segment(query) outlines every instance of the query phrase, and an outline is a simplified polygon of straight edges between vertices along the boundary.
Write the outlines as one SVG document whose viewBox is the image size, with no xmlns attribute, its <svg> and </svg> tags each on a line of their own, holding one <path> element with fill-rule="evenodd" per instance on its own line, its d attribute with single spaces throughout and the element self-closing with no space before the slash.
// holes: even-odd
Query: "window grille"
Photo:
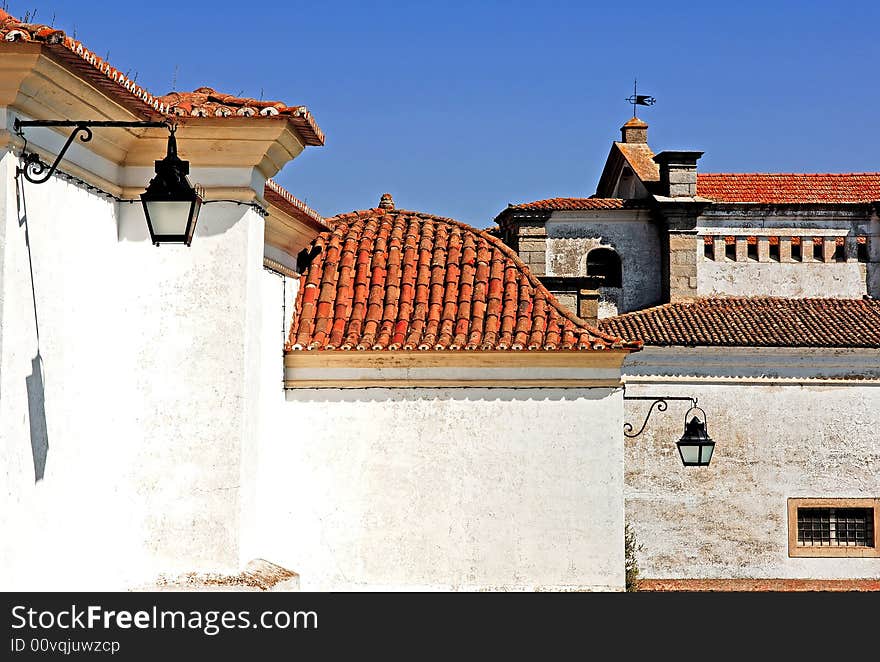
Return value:
<svg viewBox="0 0 880 662">
<path fill-rule="evenodd" d="M 874 514 L 872 508 L 797 508 L 797 541 L 800 546 L 849 546 L 874 547 L 873 520 Z"/>
</svg>

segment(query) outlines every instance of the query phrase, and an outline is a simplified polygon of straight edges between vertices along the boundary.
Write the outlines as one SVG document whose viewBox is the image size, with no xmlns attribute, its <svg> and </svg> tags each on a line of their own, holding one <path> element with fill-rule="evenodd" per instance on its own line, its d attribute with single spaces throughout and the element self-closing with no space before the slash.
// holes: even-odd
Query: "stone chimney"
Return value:
<svg viewBox="0 0 880 662">
<path fill-rule="evenodd" d="M 390 193 L 384 193 L 381 197 L 378 207 L 381 209 L 391 210 L 395 210 L 395 204 L 392 197 Z"/>
<path fill-rule="evenodd" d="M 599 307 L 599 298 L 600 294 L 598 290 L 588 289 L 580 289 L 578 292 L 578 316 L 591 326 L 598 327 Z"/>
<path fill-rule="evenodd" d="M 647 134 L 648 124 L 635 117 L 625 123 L 621 128 L 621 141 L 624 143 L 647 144 Z"/>
<path fill-rule="evenodd" d="M 654 156 L 653 160 L 659 165 L 660 179 L 660 195 L 674 198 L 679 197 L 694 197 L 697 193 L 697 161 L 702 155 L 703 151 L 664 151 Z"/>
</svg>

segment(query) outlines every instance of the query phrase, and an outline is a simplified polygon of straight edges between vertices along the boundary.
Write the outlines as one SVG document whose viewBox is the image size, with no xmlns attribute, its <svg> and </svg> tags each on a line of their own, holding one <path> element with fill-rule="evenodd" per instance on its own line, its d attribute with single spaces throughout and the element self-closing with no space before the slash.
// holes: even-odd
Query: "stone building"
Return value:
<svg viewBox="0 0 880 662">
<path fill-rule="evenodd" d="M 647 124 L 634 118 L 621 127 L 621 141 L 613 143 L 595 194 L 585 198 L 556 198 L 508 206 L 496 219 L 506 242 L 517 250 L 532 270 L 559 298 L 587 319 L 629 312 L 657 304 L 715 296 L 756 296 L 860 298 L 880 295 L 880 242 L 869 239 L 878 235 L 877 201 L 880 197 L 880 173 L 824 174 L 719 174 L 698 172 L 699 151 L 663 151 L 655 156 L 647 143 Z"/>
<path fill-rule="evenodd" d="M 626 397 L 694 397 L 706 412 L 709 431 L 717 445 L 710 467 L 683 467 L 669 442 L 681 436 L 686 405 L 670 400 L 665 414 L 654 409 L 644 433 L 626 441 L 626 512 L 640 546 L 638 557 L 647 589 L 880 588 L 878 517 L 880 501 L 880 447 L 875 432 L 880 423 L 880 229 L 880 173 L 826 174 L 719 174 L 698 172 L 699 151 L 664 151 L 655 155 L 647 142 L 647 123 L 633 118 L 622 127 L 621 141 L 614 143 L 593 197 L 552 199 L 508 206 L 497 218 L 502 236 L 564 304 L 609 333 L 644 340 L 645 349 L 624 362 Z M 625 400 L 626 419 L 637 428 L 649 413 L 650 401 Z"/>
</svg>

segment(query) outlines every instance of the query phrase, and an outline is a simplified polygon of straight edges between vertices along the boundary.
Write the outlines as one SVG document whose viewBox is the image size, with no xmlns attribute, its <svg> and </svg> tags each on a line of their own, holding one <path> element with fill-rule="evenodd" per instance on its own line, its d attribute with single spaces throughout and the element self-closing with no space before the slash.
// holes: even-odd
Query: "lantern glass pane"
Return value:
<svg viewBox="0 0 880 662">
<path fill-rule="evenodd" d="M 702 464 L 709 464 L 710 460 L 711 460 L 714 449 L 714 444 L 710 444 L 702 446 Z"/>
<path fill-rule="evenodd" d="M 202 203 L 201 197 L 196 197 L 192 204 L 192 213 L 191 211 L 192 222 L 189 228 L 188 238 L 188 242 L 190 242 L 194 233 L 200 210 Z"/>
<path fill-rule="evenodd" d="M 192 204 L 191 200 L 185 201 L 147 201 L 146 205 L 148 209 L 149 218 L 155 235 L 160 236 L 184 236 L 187 230 Z"/>
<path fill-rule="evenodd" d="M 683 463 L 688 464 L 696 464 L 700 458 L 700 447 L 695 445 L 688 445 L 680 444 L 679 448 Z"/>
</svg>

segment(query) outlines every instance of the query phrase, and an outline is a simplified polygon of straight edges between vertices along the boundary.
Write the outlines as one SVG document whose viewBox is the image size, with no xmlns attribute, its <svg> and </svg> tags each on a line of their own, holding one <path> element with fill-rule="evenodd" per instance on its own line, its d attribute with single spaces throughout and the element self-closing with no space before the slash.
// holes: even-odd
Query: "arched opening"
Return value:
<svg viewBox="0 0 880 662">
<path fill-rule="evenodd" d="M 588 252 L 586 265 L 587 269 L 587 276 L 598 276 L 603 277 L 602 286 L 607 287 L 622 287 L 622 270 L 620 257 L 613 249 L 607 248 L 596 248 Z"/>
</svg>

